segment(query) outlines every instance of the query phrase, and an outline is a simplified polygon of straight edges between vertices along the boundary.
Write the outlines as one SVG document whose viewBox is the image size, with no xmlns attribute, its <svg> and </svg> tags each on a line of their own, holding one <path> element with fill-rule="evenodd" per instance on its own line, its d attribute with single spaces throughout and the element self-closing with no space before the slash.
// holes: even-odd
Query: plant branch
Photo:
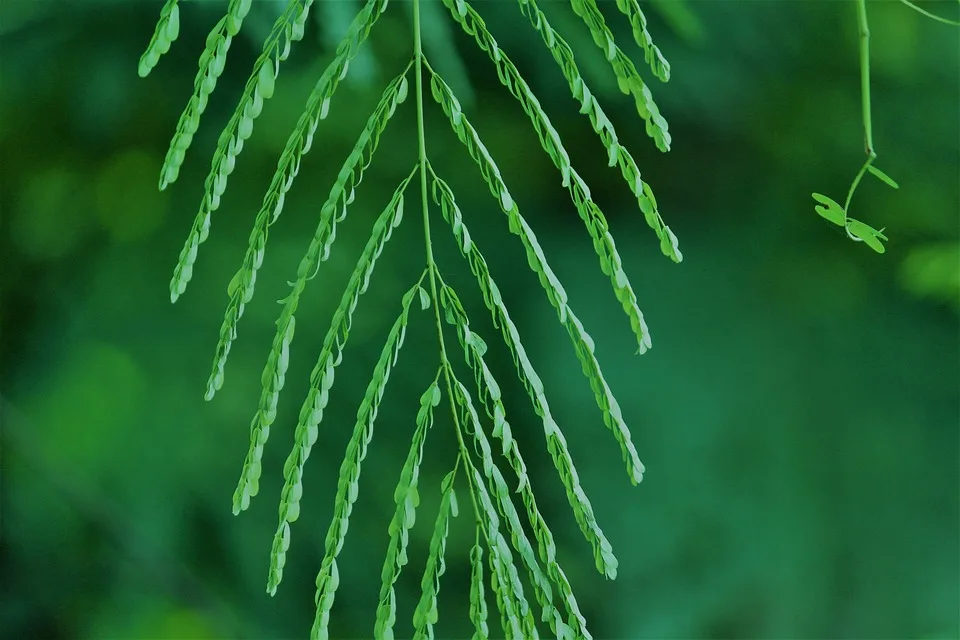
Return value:
<svg viewBox="0 0 960 640">
<path fill-rule="evenodd" d="M 857 4 L 861 81 L 862 110 L 864 131 L 865 151 L 871 161 L 876 155 L 873 144 L 872 131 L 870 85 L 870 62 L 869 58 L 870 52 L 869 40 L 870 36 L 866 10 L 866 0 L 856 0 Z"/>
</svg>

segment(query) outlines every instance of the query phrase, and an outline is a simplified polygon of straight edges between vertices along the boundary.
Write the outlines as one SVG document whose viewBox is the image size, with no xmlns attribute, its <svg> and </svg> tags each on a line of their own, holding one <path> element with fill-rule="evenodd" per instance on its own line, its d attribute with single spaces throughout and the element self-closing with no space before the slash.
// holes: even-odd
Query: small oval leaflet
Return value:
<svg viewBox="0 0 960 640">
<path fill-rule="evenodd" d="M 867 166 L 868 171 L 883 182 L 889 186 L 895 189 L 899 189 L 899 185 L 891 178 L 887 174 L 871 164 Z"/>
</svg>

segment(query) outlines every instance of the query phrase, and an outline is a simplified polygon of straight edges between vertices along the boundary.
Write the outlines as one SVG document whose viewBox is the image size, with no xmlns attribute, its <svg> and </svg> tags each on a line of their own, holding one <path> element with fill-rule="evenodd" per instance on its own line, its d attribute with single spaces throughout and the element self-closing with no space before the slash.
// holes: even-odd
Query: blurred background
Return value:
<svg viewBox="0 0 960 640">
<path fill-rule="evenodd" d="M 958 474 L 960 255 L 960 29 L 935 23 L 894 2 L 872 2 L 874 133 L 880 167 L 901 183 L 899 192 L 867 178 L 850 212 L 889 235 L 886 255 L 879 256 L 815 214 L 811 191 L 842 199 L 863 158 L 855 11 L 853 2 L 645 2 L 651 32 L 674 68 L 671 82 L 650 84 L 674 138 L 670 154 L 658 153 L 585 28 L 564 2 L 542 2 L 652 188 L 686 258 L 679 266 L 664 258 L 627 188 L 570 96 L 559 71 L 513 2 L 476 3 L 491 30 L 531 83 L 607 217 L 651 328 L 655 348 L 641 358 L 576 212 L 518 105 L 499 85 L 488 59 L 449 24 L 438 1 L 424 1 L 426 51 L 459 94 L 588 330 L 648 471 L 641 486 L 631 487 L 568 341 L 486 187 L 432 101 L 426 102 L 428 154 L 454 188 L 472 234 L 485 254 L 546 388 L 597 516 L 621 562 L 616 582 L 597 575 L 545 448 L 540 427 L 443 222 L 433 227 L 438 259 L 490 346 L 489 357 L 563 565 L 596 638 L 957 638 L 960 634 Z M 202 400 L 230 278 L 240 264 L 250 229 L 286 138 L 359 2 L 318 0 L 304 40 L 296 46 L 240 158 L 185 296 L 171 306 L 167 282 L 199 203 L 213 148 L 282 2 L 258 0 L 244 24 L 177 183 L 158 192 L 159 167 L 192 85 L 204 39 L 226 2 L 181 2 L 181 36 L 148 79 L 137 78 L 137 61 L 153 30 L 161 2 L 5 0 L 0 6 L 0 161 L 2 501 L 0 629 L 8 638 L 304 638 L 312 622 L 314 589 L 345 443 L 382 342 L 425 258 L 416 197 L 407 198 L 407 221 L 387 246 L 364 296 L 306 474 L 302 516 L 295 525 L 283 584 L 274 599 L 264 593 L 283 464 L 322 337 L 373 220 L 416 158 L 414 104 L 408 99 L 391 122 L 331 254 L 301 300 L 287 383 L 265 455 L 260 494 L 239 518 L 230 509 L 277 314 L 333 180 L 387 81 L 401 70 L 411 51 L 410 2 L 392 2 L 332 103 L 271 238 L 253 301 L 241 321 L 222 391 L 209 404 Z M 375 429 L 345 547 L 331 630 L 335 637 L 371 638 L 394 486 L 413 430 L 418 398 L 437 370 L 431 315 L 416 312 Z M 428 440 L 420 486 L 423 498 L 398 594 L 397 637 L 409 636 L 442 478 L 454 461 L 452 427 L 444 404 Z M 468 550 L 474 536 L 467 492 L 460 487 L 461 514 L 450 527 L 437 637 L 468 637 Z M 623 17 L 606 1 L 602 6 L 624 49 L 642 63 Z M 923 2 L 925 8 L 957 17 L 952 3 Z"/>
</svg>

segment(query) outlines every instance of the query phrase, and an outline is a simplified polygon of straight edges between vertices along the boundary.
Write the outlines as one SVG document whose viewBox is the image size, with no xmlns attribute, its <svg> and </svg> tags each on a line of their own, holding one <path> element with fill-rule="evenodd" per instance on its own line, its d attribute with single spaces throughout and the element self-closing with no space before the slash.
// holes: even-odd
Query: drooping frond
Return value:
<svg viewBox="0 0 960 640">
<path fill-rule="evenodd" d="M 226 362 L 245 306 L 253 297 L 257 272 L 263 261 L 268 235 L 268 227 L 276 221 L 281 213 L 285 197 L 298 173 L 302 156 L 309 151 L 319 119 L 326 117 L 326 106 L 336 86 L 339 70 L 332 64 L 317 86 L 300 121 L 288 141 L 250 235 L 244 259 L 228 288 L 229 300 L 221 327 L 213 365 L 205 394 L 210 400 L 223 384 Z M 355 195 L 355 188 L 378 146 L 380 137 L 397 107 L 406 97 L 408 64 L 404 71 L 388 85 L 341 170 L 326 202 L 321 209 L 321 228 L 329 231 L 329 235 L 310 247 L 304 260 L 314 261 L 318 252 L 326 259 L 329 249 L 328 243 L 334 239 L 335 209 L 339 206 L 342 218 Z M 280 346 L 278 339 L 283 334 L 287 320 L 291 319 L 307 275 L 298 273 L 298 282 L 279 322 L 273 352 Z M 282 384 L 270 394 L 275 396 Z M 265 372 L 264 379 L 274 376 Z"/>
<path fill-rule="evenodd" d="M 205 194 L 177 264 L 170 285 L 173 302 L 182 294 L 191 278 L 198 247 L 208 236 L 212 212 L 218 208 L 237 157 L 245 141 L 252 135 L 254 120 L 261 112 L 264 100 L 271 97 L 280 65 L 289 55 L 292 43 L 302 38 L 312 0 L 289 0 L 286 10 L 276 21 L 250 76 L 236 110 L 221 134 L 204 186 Z M 362 11 L 358 14 L 338 48 L 337 54 L 319 81 L 316 93 L 321 93 L 320 109 L 325 115 L 329 100 L 348 68 L 349 63 L 385 8 L 387 0 L 369 0 Z"/>
<path fill-rule="evenodd" d="M 647 30 L 647 20 L 637 0 L 616 0 L 616 7 L 629 19 L 634 39 L 644 52 L 645 60 L 656 77 L 663 82 L 668 82 L 670 75 L 670 65 L 653 41 L 651 36 Z"/>
<path fill-rule="evenodd" d="M 167 0 L 162 9 L 154 33 L 138 63 L 138 73 L 140 77 L 146 77 L 157 64 L 161 56 L 168 52 L 173 42 L 177 39 L 180 29 L 180 18 L 178 0 Z"/>
<path fill-rule="evenodd" d="M 548 264 L 534 233 L 520 214 L 517 206 L 505 184 L 498 168 L 473 127 L 460 109 L 455 98 L 435 75 L 431 84 L 435 97 L 444 109 L 455 132 L 479 167 L 482 176 L 507 217 L 510 231 L 520 238 L 526 252 L 529 266 L 537 276 L 551 304 L 556 310 L 560 321 L 566 327 L 585 375 L 591 384 L 597 403 L 603 414 L 605 423 L 618 441 L 631 481 L 635 484 L 641 481 L 644 468 L 637 454 L 628 429 L 623 420 L 619 405 L 603 376 L 594 353 L 594 343 L 568 305 L 565 291 Z"/>
<path fill-rule="evenodd" d="M 637 297 L 622 266 L 622 262 L 604 215 L 591 197 L 589 188 L 572 166 L 568 154 L 555 130 L 527 84 L 507 56 L 500 50 L 475 13 L 467 13 L 476 19 L 471 23 L 462 23 L 468 32 L 476 34 L 478 44 L 487 51 L 497 66 L 502 82 L 520 102 L 535 128 L 542 146 L 560 172 L 574 204 L 589 233 L 603 273 L 609 277 L 615 294 L 630 322 L 631 327 L 637 339 L 639 352 L 644 353 L 652 344 L 647 326 L 642 313 L 637 305 Z M 461 113 L 459 102 L 444 81 L 434 73 L 431 85 L 435 97 L 449 117 L 454 112 Z"/>
<path fill-rule="evenodd" d="M 660 113 L 649 89 L 640 76 L 633 62 L 616 44 L 613 34 L 607 26 L 604 18 L 595 0 L 570 0 L 574 11 L 587 26 L 597 47 L 603 51 L 616 76 L 620 90 L 624 95 L 632 95 L 639 115 L 645 122 L 647 134 L 653 139 L 659 149 L 664 152 L 669 150 L 671 141 L 667 123 Z M 617 0 L 619 5 L 625 0 Z"/>
<path fill-rule="evenodd" d="M 572 636 L 580 638 L 589 637 L 586 624 L 570 585 L 556 558 L 556 546 L 552 533 L 538 509 L 526 468 L 517 443 L 512 437 L 511 430 L 502 401 L 500 387 L 483 358 L 487 347 L 480 337 L 471 331 L 467 315 L 452 287 L 443 285 L 440 296 L 449 323 L 455 326 L 466 362 L 474 373 L 477 392 L 493 425 L 491 434 L 501 441 L 501 451 L 515 473 L 519 483 L 516 492 L 520 494 L 539 550 L 539 558 L 545 567 L 549 582 L 539 570 L 539 566 L 528 564 L 537 597 L 544 610 L 543 616 L 558 637 Z M 515 548 L 521 549 L 521 557 L 527 560 L 525 549 L 529 543 L 519 523 L 509 492 L 505 493 L 507 486 L 492 463 L 490 445 L 479 423 L 474 423 L 475 443 L 484 462 L 484 472 L 490 471 L 491 491 L 496 491 L 501 507 L 501 512 L 507 520 Z M 559 590 L 559 598 L 566 609 L 570 626 L 565 623 L 561 614 L 553 604 L 551 584 Z"/>
<path fill-rule="evenodd" d="M 433 424 L 433 410 L 440 403 L 441 393 L 436 378 L 421 396 L 415 429 L 410 448 L 394 494 L 396 509 L 388 528 L 390 538 L 381 575 L 382 582 L 377 610 L 374 637 L 388 640 L 393 638 L 393 627 L 396 620 L 396 597 L 394 585 L 408 559 L 407 550 L 409 539 L 409 531 L 414 525 L 420 500 L 418 486 L 420 465 L 423 458 L 423 449 L 427 433 Z M 449 509 L 449 496 L 445 496 L 446 501 Z"/>
<path fill-rule="evenodd" d="M 458 516 L 458 505 L 453 486 L 456 470 L 447 474 L 441 483 L 442 496 L 439 510 L 429 548 L 429 553 L 421 583 L 422 595 L 413 615 L 414 633 L 414 640 L 434 639 L 433 626 L 438 618 L 437 598 L 439 590 L 439 580 L 446 570 L 444 556 L 449 526 L 449 518 Z"/>
<path fill-rule="evenodd" d="M 491 313 L 494 325 L 500 329 L 504 341 L 513 356 L 514 366 L 538 416 L 542 419 L 547 446 L 565 489 L 569 503 L 581 530 L 593 549 L 597 570 L 611 579 L 615 579 L 618 564 L 611 545 L 599 527 L 590 502 L 582 487 L 565 439 L 550 410 L 541 380 L 528 357 L 520 339 L 519 333 L 504 304 L 498 287 L 491 276 L 485 260 L 468 232 L 452 192 L 446 183 L 435 174 L 430 166 L 433 179 L 433 198 L 440 206 L 443 217 L 451 226 L 459 248 L 475 277 L 486 305 Z"/>
<path fill-rule="evenodd" d="M 488 640 L 489 632 L 487 621 L 488 615 L 483 583 L 483 550 L 479 540 L 479 528 L 476 541 L 469 553 L 471 567 L 470 606 L 469 614 L 475 630 L 472 640 Z"/>
<path fill-rule="evenodd" d="M 613 125 L 602 109 L 596 96 L 588 87 L 575 61 L 574 53 L 568 44 L 553 28 L 534 0 L 518 0 L 521 10 L 541 36 L 567 81 L 573 96 L 581 105 L 580 112 L 588 116 L 592 126 L 607 150 L 609 166 L 619 166 L 624 179 L 634 194 L 648 226 L 654 230 L 660 242 L 661 251 L 676 262 L 681 262 L 682 258 L 676 237 L 660 216 L 652 189 L 641 177 L 639 169 L 634 159 L 627 149 L 619 143 L 618 137 Z"/>
<path fill-rule="evenodd" d="M 336 2 L 324 1 L 317 3 L 313 21 L 318 30 L 318 39 L 325 51 L 335 51 L 339 44 L 342 36 L 348 29 L 350 24 L 363 4 L 364 0 L 345 0 Z M 367 87 L 371 85 L 373 79 L 379 77 L 380 64 L 371 48 L 365 47 L 359 50 L 351 65 L 351 73 L 344 79 L 348 84 L 358 87 Z"/>
<path fill-rule="evenodd" d="M 468 453 L 461 451 L 472 479 L 474 498 L 478 504 L 478 524 L 483 527 L 490 555 L 491 587 L 495 594 L 502 625 L 507 638 L 539 638 L 536 623 L 529 605 L 524 595 L 522 583 L 509 545 L 500 530 L 500 518 L 497 513 L 503 511 L 504 505 L 500 504 L 500 494 L 493 476 L 496 466 L 490 457 L 481 459 L 485 469 L 482 475 L 469 459 Z M 531 575 L 534 591 L 540 591 L 544 584 L 550 590 L 521 527 L 518 535 L 515 528 L 520 526 L 515 510 L 513 522 L 507 517 L 507 524 L 517 550 L 532 574 L 538 573 L 539 580 Z M 473 407 L 469 392 L 448 367 L 453 387 L 454 401 L 461 421 L 468 433 L 479 428 L 479 419 Z M 491 497 L 485 484 L 485 475 L 497 496 L 497 507 Z M 505 493 L 509 499 L 509 490 L 496 469 Z"/>
<path fill-rule="evenodd" d="M 277 20 L 255 64 L 235 113 L 220 137 L 211 172 L 205 184 L 204 204 L 209 206 L 212 199 L 217 202 L 210 208 L 215 210 L 224 191 L 219 186 L 225 187 L 226 179 L 233 168 L 233 160 L 239 149 L 252 132 L 253 121 L 260 113 L 264 100 L 272 96 L 275 77 L 281 60 L 287 57 L 292 42 L 302 37 L 309 6 L 313 0 L 289 0 L 286 10 Z M 162 168 L 159 186 L 161 191 L 176 180 L 186 153 L 199 127 L 201 117 L 223 71 L 232 40 L 239 32 L 253 0 L 230 0 L 226 14 L 209 33 L 199 62 L 200 68 L 194 83 L 195 90 L 179 120 Z M 268 61 L 273 68 L 272 74 L 269 67 L 261 72 Z M 279 44 L 285 40 L 282 52 Z M 231 153 L 226 153 L 229 144 Z"/>
<path fill-rule="evenodd" d="M 267 590 L 273 595 L 281 579 L 285 551 L 289 537 L 289 525 L 299 517 L 303 468 L 318 435 L 318 427 L 329 399 L 329 393 L 334 381 L 334 369 L 341 362 L 359 296 L 366 291 L 378 257 L 393 231 L 401 223 L 403 210 L 403 192 L 412 176 L 412 172 L 401 184 L 376 223 L 374 228 L 335 312 L 311 377 L 311 387 L 301 409 L 294 437 L 294 446 L 284 466 L 284 486 L 281 494 L 278 529 L 275 535 Z M 251 445 L 234 498 L 234 511 L 246 508 L 252 495 L 257 493 L 263 445 L 269 432 L 269 424 L 258 424 L 259 410 L 251 436 Z M 276 403 L 275 398 L 268 407 L 268 417 L 275 415 Z"/>
<path fill-rule="evenodd" d="M 419 280 L 402 298 L 402 311 L 390 331 L 358 411 L 356 426 L 348 445 L 340 471 L 334 507 L 334 513 L 325 541 L 325 553 L 316 581 L 317 589 L 315 599 L 317 610 L 311 633 L 311 639 L 327 639 L 329 617 L 339 583 L 339 574 L 336 559 L 342 547 L 349 525 L 349 519 L 357 494 L 361 464 L 373 435 L 374 425 L 391 370 L 395 364 L 404 340 L 410 306 L 420 287 Z M 285 548 L 289 543 L 289 524 L 283 524 L 285 533 L 282 543 Z M 271 574 L 279 568 L 271 567 Z"/>
</svg>

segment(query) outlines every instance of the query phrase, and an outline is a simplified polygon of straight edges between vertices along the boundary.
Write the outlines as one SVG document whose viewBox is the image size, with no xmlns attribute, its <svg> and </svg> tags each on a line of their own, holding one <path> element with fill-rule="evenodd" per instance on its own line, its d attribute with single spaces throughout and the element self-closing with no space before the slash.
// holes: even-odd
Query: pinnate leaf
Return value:
<svg viewBox="0 0 960 640">
<path fill-rule="evenodd" d="M 596 401 L 603 414 L 605 423 L 618 441 L 631 481 L 635 484 L 641 482 L 644 468 L 637 454 L 628 429 L 624 423 L 619 405 L 605 381 L 594 353 L 594 343 L 568 305 L 565 291 L 548 264 L 534 233 L 520 214 L 516 204 L 510 195 L 499 170 L 474 128 L 463 114 L 455 97 L 435 74 L 431 82 L 432 93 L 447 115 L 453 129 L 476 163 L 493 196 L 498 199 L 502 210 L 507 215 L 509 230 L 520 238 L 526 252 L 530 268 L 537 276 L 561 322 L 567 329 L 583 371 L 593 389 Z"/>
<path fill-rule="evenodd" d="M 822 194 L 817 193 L 813 193 L 813 198 L 821 204 L 815 206 L 816 212 L 821 216 L 839 226 L 844 226 L 846 223 L 846 214 L 842 207 L 836 202 L 830 198 Z"/>
<path fill-rule="evenodd" d="M 300 412 L 295 434 L 294 446 L 284 466 L 284 483 L 279 510 L 279 523 L 271 556 L 271 568 L 268 579 L 268 592 L 274 594 L 281 580 L 286 546 L 282 540 L 289 540 L 289 525 L 298 518 L 303 468 L 318 437 L 319 426 L 334 383 L 336 366 L 341 362 L 359 296 L 366 290 L 377 259 L 391 235 L 402 219 L 402 194 L 413 175 L 413 171 L 396 190 L 393 197 L 377 221 L 333 317 L 316 364 L 311 375 L 311 385 Z M 242 509 L 248 503 L 258 477 L 264 436 L 256 435 L 257 446 L 252 445 L 234 499 L 234 509 Z M 405 299 L 401 319 L 404 327 L 410 300 Z M 263 429 L 259 411 L 254 424 L 254 434 L 259 426 Z M 276 403 L 276 391 L 270 401 Z M 274 384 L 272 388 L 279 389 L 280 384 Z"/>
<path fill-rule="evenodd" d="M 325 552 L 316 581 L 317 590 L 315 598 L 317 610 L 310 638 L 325 640 L 329 635 L 329 617 L 339 583 L 339 575 L 336 559 L 343 545 L 347 533 L 350 515 L 357 496 L 361 462 L 365 458 L 368 446 L 373 436 L 374 423 L 392 368 L 396 363 L 404 339 L 410 306 L 418 283 L 403 296 L 401 313 L 390 331 L 358 411 L 356 425 L 341 466 L 334 508 L 334 515 L 327 533 L 325 544 Z"/>
</svg>

